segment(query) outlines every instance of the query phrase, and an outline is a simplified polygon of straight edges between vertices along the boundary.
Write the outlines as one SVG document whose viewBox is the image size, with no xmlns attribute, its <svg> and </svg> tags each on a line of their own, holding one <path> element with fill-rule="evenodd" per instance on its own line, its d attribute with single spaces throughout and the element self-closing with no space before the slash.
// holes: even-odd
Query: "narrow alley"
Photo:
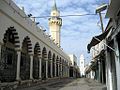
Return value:
<svg viewBox="0 0 120 90">
<path fill-rule="evenodd" d="M 120 90 L 120 0 L 59 0 L 0 0 L 0 90 Z"/>
</svg>

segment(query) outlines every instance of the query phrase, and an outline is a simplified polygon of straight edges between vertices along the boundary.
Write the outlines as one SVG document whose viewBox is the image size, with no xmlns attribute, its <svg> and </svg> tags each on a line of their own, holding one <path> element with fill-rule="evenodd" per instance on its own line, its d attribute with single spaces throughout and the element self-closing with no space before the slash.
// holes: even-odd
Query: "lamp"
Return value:
<svg viewBox="0 0 120 90">
<path fill-rule="evenodd" d="M 96 14 L 99 13 L 100 20 L 101 24 L 102 34 L 104 31 L 103 24 L 102 20 L 101 11 L 104 11 L 107 7 L 108 5 L 104 3 L 102 4 L 100 4 L 96 9 Z"/>
<path fill-rule="evenodd" d="M 100 4 L 96 9 L 96 14 L 100 12 L 105 10 L 107 8 L 108 4 L 104 3 Z"/>
</svg>

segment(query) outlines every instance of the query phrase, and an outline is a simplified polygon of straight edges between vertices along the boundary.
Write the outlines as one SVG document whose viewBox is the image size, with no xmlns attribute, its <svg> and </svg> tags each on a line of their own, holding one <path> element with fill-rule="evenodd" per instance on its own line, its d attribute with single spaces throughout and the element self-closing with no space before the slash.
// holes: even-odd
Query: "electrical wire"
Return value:
<svg viewBox="0 0 120 90">
<path fill-rule="evenodd" d="M 98 14 L 80 14 L 76 15 L 64 15 L 59 17 L 73 17 L 86 16 L 95 15 L 96 16 Z M 52 17 L 50 16 L 39 16 L 35 17 L 36 16 L 30 18 L 45 18 Z M 29 18 L 30 17 L 23 17 L 25 18 Z M 106 13 L 102 13 L 100 14 L 104 14 Z"/>
<path fill-rule="evenodd" d="M 47 18 L 52 16 L 38 16 L 30 17 L 26 16 L 26 17 L 21 15 L 20 13 L 11 6 L 11 3 L 8 4 L 5 0 L 4 2 L 6 2 L 14 11 L 15 12 L 21 16 L 23 18 Z M 85 16 L 89 16 L 93 15 L 96 16 L 98 14 L 93 13 L 95 14 L 90 13 L 92 14 L 84 14 L 72 15 L 68 15 L 58 16 L 61 17 L 76 17 Z M 102 13 L 100 14 L 104 14 L 106 13 Z"/>
</svg>

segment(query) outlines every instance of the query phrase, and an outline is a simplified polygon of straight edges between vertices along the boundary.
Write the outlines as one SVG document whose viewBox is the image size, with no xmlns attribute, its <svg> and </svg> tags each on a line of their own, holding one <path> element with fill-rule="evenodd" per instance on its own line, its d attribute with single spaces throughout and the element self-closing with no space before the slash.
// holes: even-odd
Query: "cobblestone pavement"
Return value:
<svg viewBox="0 0 120 90">
<path fill-rule="evenodd" d="M 43 83 L 40 85 L 28 88 L 20 89 L 18 90 L 107 90 L 105 85 L 99 83 L 93 80 L 85 78 L 81 78 L 77 79 L 64 79 L 50 82 L 44 83 Z"/>
</svg>

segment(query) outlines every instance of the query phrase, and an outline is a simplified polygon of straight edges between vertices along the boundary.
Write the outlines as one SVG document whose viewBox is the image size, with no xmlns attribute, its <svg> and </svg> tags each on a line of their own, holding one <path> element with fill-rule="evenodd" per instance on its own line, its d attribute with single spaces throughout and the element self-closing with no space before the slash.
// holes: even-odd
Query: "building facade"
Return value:
<svg viewBox="0 0 120 90">
<path fill-rule="evenodd" d="M 67 55 L 70 57 L 70 61 L 71 61 L 70 65 L 70 69 L 69 73 L 70 77 L 72 77 L 76 78 L 80 76 L 79 67 L 77 65 L 77 57 L 73 54 L 72 54 Z"/>
<path fill-rule="evenodd" d="M 99 68 L 94 72 L 96 73 L 97 71 L 97 74 L 95 78 L 97 78 L 97 80 L 102 81 L 105 79 L 107 88 L 107 90 L 120 90 L 120 70 L 119 72 L 120 66 L 120 1 L 118 0 L 114 1 L 116 0 L 110 0 L 108 6 L 107 11 L 105 17 L 105 18 L 109 18 L 109 21 L 106 28 L 104 33 L 98 36 L 96 36 L 95 35 L 94 40 L 91 41 L 91 44 L 88 45 L 88 50 L 89 48 L 89 46 L 93 46 L 97 43 L 99 43 L 100 44 L 104 38 L 103 46 L 104 44 L 104 49 L 101 51 L 104 51 L 100 53 L 97 58 L 97 62 L 98 62 L 96 66 L 96 68 Z M 95 66 L 95 60 L 93 64 L 92 62 L 88 70 L 86 70 L 87 72 L 88 74 L 88 72 L 92 66 Z M 97 37 L 96 41 L 95 39 L 95 37 L 96 38 Z M 100 40 L 98 41 L 97 39 L 98 39 Z"/>
<path fill-rule="evenodd" d="M 106 65 L 107 67 L 106 72 L 107 70 L 106 74 L 107 78 L 107 88 L 110 90 L 120 90 L 120 8 L 119 10 L 120 6 L 120 2 L 119 0 L 113 1 L 115 0 L 111 0 L 109 3 L 109 5 L 105 16 L 106 18 L 110 18 L 108 25 L 106 28 L 106 30 L 110 30 L 110 31 L 106 38 L 106 44 L 112 48 L 107 47 L 106 56 L 106 61 L 107 65 Z"/>
<path fill-rule="evenodd" d="M 106 83 L 106 66 L 105 61 L 106 63 L 105 59 L 106 61 L 105 56 L 105 50 L 104 52 L 105 49 L 104 44 L 104 40 L 99 43 L 100 44 L 95 45 L 92 53 L 92 58 L 87 67 L 86 70 L 85 69 L 88 78 L 94 79 L 102 83 Z"/>
<path fill-rule="evenodd" d="M 32 21 L 30 17 L 29 17 L 25 14 L 24 10 L 22 10 L 11 0 L 0 0 L 0 82 L 2 83 L 7 82 L 22 81 L 20 82 L 27 80 L 42 80 L 59 77 L 69 77 L 69 73 L 70 59 L 68 55 L 52 40 L 42 29 L 37 26 L 35 21 Z M 58 21 L 55 25 L 61 23 L 63 23 Z M 51 35 L 53 33 L 51 29 Z M 55 18 L 59 19 L 56 17 L 55 17 Z M 52 23 L 50 20 L 49 23 L 51 22 Z M 60 41 L 59 40 L 58 45 Z"/>
</svg>

